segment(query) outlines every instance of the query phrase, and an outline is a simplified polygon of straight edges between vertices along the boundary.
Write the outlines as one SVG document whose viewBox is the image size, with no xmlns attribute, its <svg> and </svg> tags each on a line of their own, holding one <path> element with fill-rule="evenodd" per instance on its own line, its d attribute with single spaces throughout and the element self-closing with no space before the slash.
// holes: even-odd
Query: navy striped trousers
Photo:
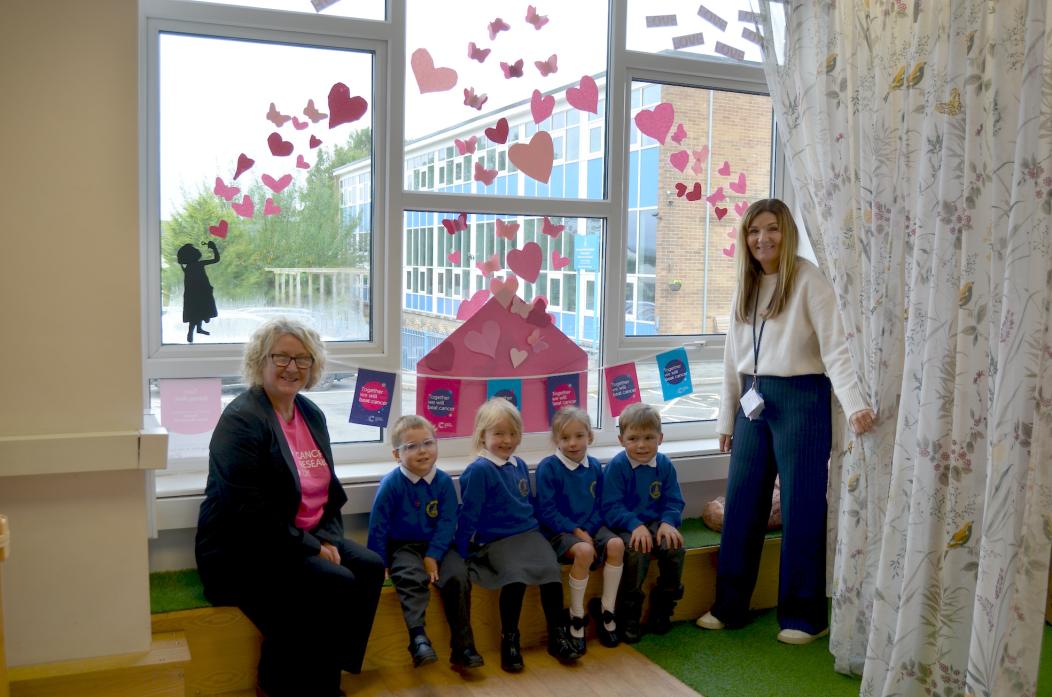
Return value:
<svg viewBox="0 0 1052 697">
<path fill-rule="evenodd" d="M 779 572 L 778 619 L 782 629 L 798 629 L 814 635 L 828 626 L 825 584 L 827 485 L 831 440 L 831 387 L 825 375 L 778 377 L 760 375 L 758 387 L 766 405 L 759 419 L 750 421 L 739 406 L 733 434 L 724 523 L 718 559 L 716 598 L 711 613 L 731 628 L 749 622 L 749 604 L 756 583 L 776 475 L 780 476 L 783 531 Z M 752 376 L 743 379 L 743 392 L 751 386 Z"/>
</svg>

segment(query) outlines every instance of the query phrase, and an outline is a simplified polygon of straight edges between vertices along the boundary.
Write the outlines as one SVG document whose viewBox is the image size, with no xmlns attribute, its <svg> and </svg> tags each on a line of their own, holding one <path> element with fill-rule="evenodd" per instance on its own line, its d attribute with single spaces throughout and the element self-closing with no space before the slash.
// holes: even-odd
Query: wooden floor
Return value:
<svg viewBox="0 0 1052 697">
<path fill-rule="evenodd" d="M 346 693 L 355 697 L 531 697 L 646 697 L 653 695 L 664 697 L 699 697 L 697 693 L 628 646 L 607 649 L 595 642 L 590 642 L 587 655 L 574 665 L 564 666 L 549 656 L 544 648 L 535 648 L 524 651 L 525 670 L 518 674 L 509 674 L 500 670 L 498 654 L 483 654 L 487 664 L 481 669 L 460 673 L 451 669 L 440 649 L 440 662 L 419 668 L 388 668 L 368 670 L 357 676 L 344 674 L 342 686 Z M 222 697 L 255 697 L 254 689 L 227 693 Z"/>
</svg>

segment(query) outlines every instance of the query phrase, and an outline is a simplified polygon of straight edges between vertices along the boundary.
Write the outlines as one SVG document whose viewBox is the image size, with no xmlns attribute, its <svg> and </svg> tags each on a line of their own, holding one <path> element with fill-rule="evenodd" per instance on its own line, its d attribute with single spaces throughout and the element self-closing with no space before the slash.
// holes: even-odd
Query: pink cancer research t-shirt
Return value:
<svg viewBox="0 0 1052 697">
<path fill-rule="evenodd" d="M 312 436 L 298 408 L 296 408 L 292 421 L 288 424 L 282 418 L 278 418 L 296 464 L 301 488 L 301 499 L 294 522 L 297 527 L 304 530 L 309 530 L 315 527 L 322 517 L 324 507 L 327 502 L 330 473 L 327 462 Z"/>
</svg>

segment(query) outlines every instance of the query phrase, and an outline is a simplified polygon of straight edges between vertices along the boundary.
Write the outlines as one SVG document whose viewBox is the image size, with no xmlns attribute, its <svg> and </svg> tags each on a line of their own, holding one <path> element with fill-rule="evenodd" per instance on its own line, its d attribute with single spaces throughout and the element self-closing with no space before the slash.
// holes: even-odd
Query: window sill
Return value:
<svg viewBox="0 0 1052 697">
<path fill-rule="evenodd" d="M 158 530 L 195 528 L 198 510 L 203 497 L 208 472 L 198 471 L 156 477 L 156 510 Z M 680 483 L 725 480 L 729 455 L 720 453 L 716 438 L 703 439 L 670 441 L 663 444 L 660 450 L 674 461 Z M 348 501 L 343 510 L 344 515 L 366 513 L 370 511 L 378 483 L 394 466 L 393 461 L 336 465 L 336 474 L 348 495 Z M 439 458 L 437 465 L 456 479 L 471 461 L 460 457 Z M 621 451 L 619 447 L 601 446 L 591 448 L 588 453 L 605 463 Z M 533 466 L 553 451 L 547 450 L 520 451 L 517 455 Z"/>
</svg>

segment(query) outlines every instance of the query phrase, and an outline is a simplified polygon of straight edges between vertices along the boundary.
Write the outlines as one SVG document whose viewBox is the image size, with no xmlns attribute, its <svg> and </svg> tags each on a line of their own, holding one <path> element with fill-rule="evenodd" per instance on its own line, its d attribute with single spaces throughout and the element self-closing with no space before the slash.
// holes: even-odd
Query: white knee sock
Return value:
<svg viewBox="0 0 1052 697">
<path fill-rule="evenodd" d="M 584 604 L 584 598 L 588 582 L 587 576 L 583 579 L 577 579 L 570 574 L 568 582 L 569 584 L 569 611 L 571 616 L 578 617 L 582 617 L 585 615 Z"/>
<path fill-rule="evenodd" d="M 607 562 L 604 566 L 603 577 L 603 587 L 601 599 L 602 609 L 609 612 L 615 612 L 616 597 L 623 570 L 623 565 L 614 566 Z M 607 627 L 611 631 L 614 627 Z"/>
</svg>

